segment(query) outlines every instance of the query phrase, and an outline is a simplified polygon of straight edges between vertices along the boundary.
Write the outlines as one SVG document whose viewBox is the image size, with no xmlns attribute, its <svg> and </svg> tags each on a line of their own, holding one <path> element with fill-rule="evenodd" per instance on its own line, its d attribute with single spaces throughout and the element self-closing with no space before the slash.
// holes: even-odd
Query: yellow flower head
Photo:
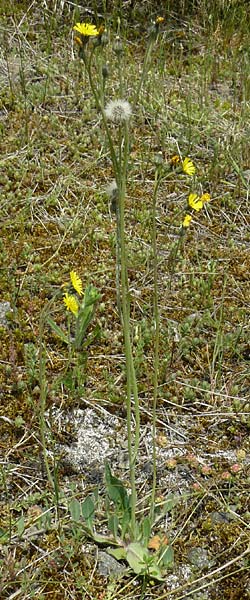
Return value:
<svg viewBox="0 0 250 600">
<path fill-rule="evenodd" d="M 190 224 L 192 220 L 192 216 L 188 214 L 186 214 L 182 223 L 182 227 L 186 228 L 189 227 Z"/>
<path fill-rule="evenodd" d="M 179 155 L 175 155 L 171 158 L 170 163 L 171 161 L 171 165 L 175 166 L 180 162 L 180 158 Z"/>
<path fill-rule="evenodd" d="M 162 24 L 164 21 L 165 20 L 164 17 L 159 16 L 157 17 L 155 22 L 158 24 Z"/>
<path fill-rule="evenodd" d="M 63 299 L 64 303 L 66 306 L 67 310 L 71 312 L 76 316 L 78 315 L 78 303 L 75 297 L 75 296 L 66 293 Z"/>
<path fill-rule="evenodd" d="M 96 36 L 99 35 L 98 29 L 93 25 L 88 23 L 82 23 L 78 22 L 73 28 L 73 30 L 77 31 L 79 33 L 84 37 Z"/>
<path fill-rule="evenodd" d="M 98 35 L 101 36 L 105 31 L 105 26 L 102 24 L 98 29 Z"/>
<path fill-rule="evenodd" d="M 200 199 L 203 201 L 203 205 L 205 202 L 209 202 L 211 199 L 211 197 L 209 193 L 206 193 L 202 194 L 202 195 Z"/>
<path fill-rule="evenodd" d="M 194 165 L 190 158 L 186 157 L 183 162 L 182 165 L 183 172 L 188 175 L 194 175 L 196 170 Z"/>
<path fill-rule="evenodd" d="M 83 287 L 81 278 L 79 277 L 75 271 L 71 271 L 70 274 L 71 283 L 76 292 L 80 295 L 84 294 L 83 293 Z"/>
<path fill-rule="evenodd" d="M 191 208 L 198 212 L 199 211 L 203 208 L 203 201 L 198 195 L 194 193 L 190 193 L 188 199 L 188 203 Z"/>
<path fill-rule="evenodd" d="M 82 40 L 78 37 L 75 37 L 74 40 L 79 46 L 83 46 Z"/>
</svg>

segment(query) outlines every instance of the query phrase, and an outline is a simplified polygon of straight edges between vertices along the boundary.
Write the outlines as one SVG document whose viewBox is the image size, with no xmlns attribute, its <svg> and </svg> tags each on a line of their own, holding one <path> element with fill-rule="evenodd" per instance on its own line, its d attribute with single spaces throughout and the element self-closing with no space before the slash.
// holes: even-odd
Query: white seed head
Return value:
<svg viewBox="0 0 250 600">
<path fill-rule="evenodd" d="M 132 114 L 132 110 L 131 106 L 128 101 L 122 100 L 113 100 L 115 101 L 110 101 L 107 105 L 105 109 L 105 114 L 107 119 L 112 121 L 115 123 L 121 123 L 129 120 Z"/>
<path fill-rule="evenodd" d="M 106 188 L 106 192 L 108 196 L 112 199 L 117 196 L 118 192 L 118 187 L 116 181 L 117 180 L 112 180 L 107 186 Z"/>
</svg>

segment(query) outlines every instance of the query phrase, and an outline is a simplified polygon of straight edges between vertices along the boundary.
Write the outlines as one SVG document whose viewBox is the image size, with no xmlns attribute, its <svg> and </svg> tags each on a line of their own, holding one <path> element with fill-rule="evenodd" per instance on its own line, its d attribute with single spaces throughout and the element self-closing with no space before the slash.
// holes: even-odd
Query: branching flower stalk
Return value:
<svg viewBox="0 0 250 600">
<path fill-rule="evenodd" d="M 134 364 L 132 348 L 130 320 L 130 308 L 127 266 L 127 256 L 125 226 L 125 204 L 126 188 L 129 153 L 129 121 L 132 111 L 128 102 L 122 100 L 112 101 L 104 108 L 101 96 L 92 76 L 92 62 L 95 46 L 88 55 L 83 47 L 81 54 L 88 77 L 91 89 L 98 109 L 101 114 L 102 120 L 107 137 L 117 190 L 117 236 L 119 247 L 118 257 L 120 261 L 121 309 L 121 320 L 123 329 L 126 365 L 126 379 L 127 429 L 131 495 L 131 540 L 135 534 L 136 528 L 136 501 L 137 497 L 136 488 L 135 468 L 139 445 L 140 427 L 140 415 L 137 382 Z M 109 118 L 119 126 L 118 136 L 118 155 L 117 155 L 108 123 Z M 132 396 L 134 404 L 135 428 L 134 437 L 132 433 Z"/>
<path fill-rule="evenodd" d="M 130 146 L 129 121 L 132 114 L 132 108 L 126 100 L 112 100 L 104 108 L 104 97 L 99 85 L 95 81 L 92 74 L 92 62 L 96 47 L 101 45 L 100 35 L 95 27 L 91 25 L 78 23 L 74 28 L 80 36 L 78 40 L 80 47 L 80 57 L 83 61 L 88 77 L 91 90 L 101 116 L 108 142 L 117 190 L 115 196 L 116 201 L 117 233 L 117 259 L 119 263 L 117 287 L 121 288 L 121 312 L 120 316 L 123 330 L 126 365 L 126 379 L 127 431 L 131 491 L 130 506 L 131 510 L 130 527 L 131 540 L 136 538 L 136 500 L 137 496 L 135 476 L 135 472 L 140 436 L 140 413 L 137 382 L 133 356 L 130 317 L 130 309 L 129 288 L 127 268 L 127 251 L 125 217 L 125 200 Z M 158 381 L 159 339 L 158 291 L 157 284 L 157 255 L 155 250 L 154 279 L 154 290 L 155 304 L 154 311 L 156 327 L 156 347 L 155 364 L 156 370 L 154 388 L 154 414 L 153 433 L 155 438 L 156 408 Z M 153 44 L 157 38 L 160 25 L 164 19 L 158 16 L 151 29 L 140 80 L 133 99 L 133 108 L 137 104 L 144 81 L 148 72 Z M 109 119 L 118 125 L 118 137 L 117 148 L 115 148 L 110 128 L 108 123 Z M 157 177 L 155 184 L 153 218 L 155 227 L 156 198 L 160 179 Z M 88 52 L 86 50 L 89 35 L 94 37 L 92 49 Z M 151 511 L 153 511 L 156 483 L 155 477 L 152 496 Z M 122 47 L 119 46 L 117 54 L 118 63 L 121 59 Z M 156 230 L 154 229 L 152 244 L 156 249 Z M 135 430 L 133 435 L 132 428 L 132 411 L 135 418 Z M 123 88 L 122 78 L 120 76 L 120 93 Z M 156 450 L 154 446 L 154 463 L 156 463 Z"/>
</svg>

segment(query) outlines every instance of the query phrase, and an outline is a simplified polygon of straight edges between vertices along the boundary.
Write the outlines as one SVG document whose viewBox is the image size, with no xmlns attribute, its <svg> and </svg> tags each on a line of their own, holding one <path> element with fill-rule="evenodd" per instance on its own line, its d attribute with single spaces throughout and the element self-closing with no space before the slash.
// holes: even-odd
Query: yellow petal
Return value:
<svg viewBox="0 0 250 600">
<path fill-rule="evenodd" d="M 99 33 L 97 29 L 94 25 L 87 23 L 82 23 L 78 22 L 73 28 L 73 30 L 77 31 L 79 33 L 84 36 L 95 36 Z"/>
<path fill-rule="evenodd" d="M 200 199 L 203 201 L 203 205 L 205 202 L 209 202 L 211 199 L 211 197 L 209 193 L 206 193 L 202 194 L 202 195 Z"/>
<path fill-rule="evenodd" d="M 156 23 L 159 24 L 163 23 L 165 19 L 163 18 L 165 17 L 159 16 L 156 18 Z"/>
<path fill-rule="evenodd" d="M 190 158 L 186 157 L 183 162 L 182 164 L 183 172 L 187 174 L 188 175 L 194 175 L 196 170 L 194 165 Z"/>
<path fill-rule="evenodd" d="M 81 278 L 79 277 L 75 271 L 71 271 L 70 273 L 70 277 L 71 281 L 73 287 L 79 295 L 82 295 L 83 291 L 83 287 Z"/>
<path fill-rule="evenodd" d="M 189 227 L 190 224 L 192 220 L 192 216 L 188 214 L 186 215 L 185 215 L 182 225 L 182 226 L 186 228 Z"/>
<path fill-rule="evenodd" d="M 196 211 L 200 211 L 203 207 L 203 202 L 200 197 L 196 194 L 195 193 L 191 193 L 190 195 L 189 193 L 188 202 L 189 206 L 192 208 Z"/>
<path fill-rule="evenodd" d="M 78 304 L 76 299 L 74 296 L 67 293 L 66 293 L 63 299 L 65 305 L 67 309 L 67 310 L 71 312 L 76 316 L 78 315 Z"/>
</svg>

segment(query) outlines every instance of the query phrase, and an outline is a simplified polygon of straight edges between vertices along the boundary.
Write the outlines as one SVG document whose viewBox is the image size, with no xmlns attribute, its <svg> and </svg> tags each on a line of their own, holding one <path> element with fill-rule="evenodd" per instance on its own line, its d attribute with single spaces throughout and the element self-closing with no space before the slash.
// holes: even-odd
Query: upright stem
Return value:
<svg viewBox="0 0 250 600">
<path fill-rule="evenodd" d="M 48 479 L 49 483 L 54 490 L 55 488 L 54 481 L 51 473 L 48 461 L 46 447 L 46 427 L 45 416 L 46 406 L 47 392 L 46 369 L 46 357 L 44 351 L 43 339 L 44 331 L 44 326 L 46 318 L 46 312 L 42 311 L 40 318 L 39 329 L 39 378 L 40 396 L 39 419 L 40 438 L 43 454 L 43 458 Z"/>
<path fill-rule="evenodd" d="M 135 516 L 136 508 L 136 498 L 135 465 L 139 446 L 140 426 L 140 416 L 138 394 L 137 384 L 132 349 L 130 325 L 130 308 L 127 268 L 127 255 L 125 233 L 125 202 L 126 188 L 127 172 L 129 152 L 129 134 L 128 123 L 124 124 L 124 148 L 120 190 L 119 191 L 119 214 L 120 236 L 121 281 L 122 326 L 123 324 L 126 365 L 127 389 L 127 423 L 128 445 L 131 491 L 131 533 L 135 532 L 135 528 L 136 520 Z M 134 449 L 132 445 L 132 433 L 131 429 L 132 411 L 132 404 L 131 400 L 132 392 L 134 399 L 135 425 Z"/>
<path fill-rule="evenodd" d="M 120 245 L 119 252 L 121 282 L 121 316 L 124 338 L 125 355 L 126 363 L 127 407 L 127 425 L 128 447 L 131 491 L 131 539 L 135 535 L 136 523 L 136 502 L 137 498 L 135 474 L 135 466 L 139 447 L 140 431 L 140 414 L 137 383 L 133 357 L 130 326 L 130 309 L 129 292 L 127 268 L 127 254 L 125 230 L 125 201 L 127 176 L 129 153 L 129 130 L 127 121 L 120 125 L 119 138 L 118 159 L 116 154 L 111 134 L 108 125 L 106 115 L 91 73 L 91 63 L 93 54 L 93 50 L 88 59 L 84 53 L 83 57 L 84 63 L 88 74 L 90 86 L 94 96 L 97 106 L 100 111 L 108 141 L 118 192 L 117 238 Z M 134 401 L 135 429 L 134 439 L 132 433 L 132 393 Z"/>
<path fill-rule="evenodd" d="M 159 352 L 159 345 L 160 323 L 159 313 L 158 292 L 158 267 L 157 244 L 156 219 L 156 205 L 158 188 L 161 180 L 159 170 L 157 167 L 155 175 L 155 180 L 153 196 L 152 221 L 152 241 L 153 263 L 153 308 L 154 330 L 154 363 L 153 386 L 153 406 L 152 429 L 152 452 L 153 472 L 153 476 L 150 507 L 150 519 L 152 524 L 154 517 L 154 511 L 156 487 L 156 440 L 155 442 L 156 434 L 156 414 L 158 391 Z"/>
</svg>

